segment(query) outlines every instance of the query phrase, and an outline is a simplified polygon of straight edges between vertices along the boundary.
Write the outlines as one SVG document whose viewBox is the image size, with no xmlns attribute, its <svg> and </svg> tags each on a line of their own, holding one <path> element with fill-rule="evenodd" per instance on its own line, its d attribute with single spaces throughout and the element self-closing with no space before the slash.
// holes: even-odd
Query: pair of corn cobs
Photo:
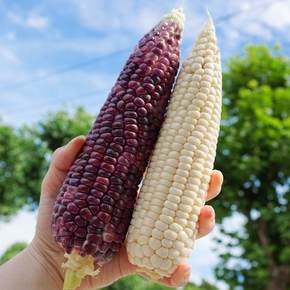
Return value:
<svg viewBox="0 0 290 290">
<path fill-rule="evenodd" d="M 213 23 L 210 19 L 199 35 L 190 55 L 183 64 L 172 92 L 172 89 L 179 66 L 179 50 L 184 17 L 180 10 L 175 10 L 163 17 L 160 23 L 141 39 L 138 45 L 127 61 L 87 137 L 86 142 L 69 171 L 55 203 L 53 214 L 53 230 L 56 241 L 66 250 L 65 276 L 64 289 L 73 289 L 79 286 L 83 277 L 87 275 L 96 275 L 100 267 L 111 260 L 119 250 L 127 235 L 126 243 L 129 261 L 138 266 L 139 271 L 145 273 L 154 279 L 170 276 L 179 264 L 183 262 L 189 257 L 197 230 L 197 223 L 200 210 L 204 204 L 214 160 L 219 129 L 221 106 L 221 71 L 219 50 L 217 46 Z M 138 188 L 147 167 L 147 171 L 135 206 Z"/>
</svg>

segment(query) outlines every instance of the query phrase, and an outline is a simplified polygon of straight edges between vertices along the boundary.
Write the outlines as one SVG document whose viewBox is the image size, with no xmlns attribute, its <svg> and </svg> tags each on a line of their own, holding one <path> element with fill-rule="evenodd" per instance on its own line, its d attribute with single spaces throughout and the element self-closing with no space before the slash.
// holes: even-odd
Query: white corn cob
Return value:
<svg viewBox="0 0 290 290">
<path fill-rule="evenodd" d="M 151 160 L 148 169 L 133 216 L 129 230 L 127 248 L 130 262 L 138 267 L 140 272 L 147 273 L 153 280 L 168 276 L 173 273 L 177 266 L 189 257 L 197 231 L 197 222 L 201 207 L 204 205 L 214 161 L 219 130 L 221 110 L 221 70 L 219 50 L 217 46 L 214 25 L 210 19 L 203 28 L 190 55 L 184 62 L 176 84 L 162 129 Z"/>
</svg>

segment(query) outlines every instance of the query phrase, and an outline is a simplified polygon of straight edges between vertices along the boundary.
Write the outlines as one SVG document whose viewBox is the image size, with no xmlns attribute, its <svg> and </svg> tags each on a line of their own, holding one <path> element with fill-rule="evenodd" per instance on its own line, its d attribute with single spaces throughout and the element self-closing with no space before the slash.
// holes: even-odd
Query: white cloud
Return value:
<svg viewBox="0 0 290 290">
<path fill-rule="evenodd" d="M 48 19 L 46 17 L 38 15 L 30 15 L 26 20 L 26 22 L 25 22 L 27 26 L 35 29 L 40 30 L 45 29 L 48 25 Z"/>
<path fill-rule="evenodd" d="M 7 32 L 5 35 L 5 37 L 8 41 L 12 41 L 16 39 L 16 33 L 12 31 L 9 31 L 11 32 Z"/>
<path fill-rule="evenodd" d="M 284 1 L 283 2 L 279 2 L 272 5 L 262 13 L 262 17 L 264 22 L 271 27 L 275 28 L 279 30 L 284 29 L 290 26 L 290 3 L 287 1 L 288 2 Z"/>
<path fill-rule="evenodd" d="M 48 27 L 49 23 L 48 18 L 44 16 L 33 13 L 31 13 L 25 16 L 23 12 L 22 13 L 18 11 L 17 13 L 14 11 L 10 11 L 8 12 L 7 13 L 7 18 L 14 24 L 29 28 L 38 30 L 42 30 Z"/>
<path fill-rule="evenodd" d="M 1 65 L 6 64 L 10 64 L 15 65 L 19 63 L 20 61 L 16 54 L 10 48 L 3 46 L 0 45 L 0 63 Z"/>
</svg>

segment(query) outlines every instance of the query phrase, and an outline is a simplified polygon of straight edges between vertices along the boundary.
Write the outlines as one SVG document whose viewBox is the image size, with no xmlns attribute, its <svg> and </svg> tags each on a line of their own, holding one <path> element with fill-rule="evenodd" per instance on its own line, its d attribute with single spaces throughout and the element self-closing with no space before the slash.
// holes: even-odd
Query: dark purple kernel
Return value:
<svg viewBox="0 0 290 290">
<path fill-rule="evenodd" d="M 123 183 L 122 179 L 119 178 L 115 176 L 112 176 L 111 181 L 112 184 L 122 184 Z"/>
<path fill-rule="evenodd" d="M 100 165 L 101 161 L 98 159 L 97 159 L 92 158 L 88 160 L 88 162 L 89 164 L 94 166 L 97 167 Z"/>
<path fill-rule="evenodd" d="M 138 116 L 136 112 L 132 111 L 126 111 L 125 113 L 124 111 L 124 116 L 130 118 L 135 118 L 135 120 Z"/>
<path fill-rule="evenodd" d="M 124 121 L 125 124 L 138 124 L 137 120 L 133 118 L 125 118 Z"/>
<path fill-rule="evenodd" d="M 98 168 L 92 165 L 87 165 L 85 168 L 85 170 L 92 173 L 96 173 L 98 170 Z"/>
<path fill-rule="evenodd" d="M 118 158 L 118 162 L 122 165 L 129 166 L 130 164 L 130 163 L 125 157 L 121 156 Z"/>
<path fill-rule="evenodd" d="M 107 195 L 103 197 L 102 202 L 112 205 L 114 205 L 115 202 L 114 199 Z"/>
<path fill-rule="evenodd" d="M 75 194 L 75 198 L 83 200 L 86 200 L 87 198 L 87 194 L 86 194 L 82 192 L 78 192 Z"/>
<path fill-rule="evenodd" d="M 101 235 L 93 234 L 87 234 L 87 235 L 86 239 L 90 242 L 97 244 L 98 243 L 102 240 L 102 236 Z"/>
<path fill-rule="evenodd" d="M 113 211 L 113 207 L 111 205 L 104 203 L 103 202 L 100 206 L 100 209 L 108 213 L 111 213 Z"/>
<path fill-rule="evenodd" d="M 115 137 L 114 140 L 114 142 L 118 144 L 123 145 L 125 144 L 125 141 L 123 137 Z M 111 146 L 114 150 L 115 149 L 112 145 L 115 143 L 112 143 Z"/>
<path fill-rule="evenodd" d="M 99 176 L 109 178 L 111 175 L 112 174 L 107 171 L 102 169 L 99 169 L 98 174 Z"/>
<path fill-rule="evenodd" d="M 97 245 L 93 243 L 91 243 L 87 241 L 85 241 L 84 246 L 83 244 L 82 251 L 83 251 L 88 254 L 93 255 L 94 255 L 97 250 Z"/>
<path fill-rule="evenodd" d="M 77 199 L 73 201 L 75 202 L 74 203 L 80 208 L 82 208 L 86 206 L 87 204 L 88 203 L 84 200 Z"/>
<path fill-rule="evenodd" d="M 87 221 L 82 218 L 78 215 L 78 216 L 75 217 L 75 222 L 78 226 L 83 227 L 85 227 L 87 225 Z"/>
<path fill-rule="evenodd" d="M 124 94 L 123 101 L 125 102 L 129 102 L 133 100 L 134 98 L 134 96 L 130 94 L 126 94 L 125 96 Z"/>
<path fill-rule="evenodd" d="M 104 241 L 109 243 L 113 242 L 116 238 L 115 236 L 117 236 L 113 233 L 103 233 L 103 239 Z"/>
<path fill-rule="evenodd" d="M 112 184 L 110 188 L 111 190 L 117 192 L 121 194 L 123 192 L 124 188 L 122 185 L 121 185 Z"/>
<path fill-rule="evenodd" d="M 91 205 L 93 206 L 89 206 L 89 209 L 93 215 L 97 215 L 100 209 L 99 206 Z"/>
<path fill-rule="evenodd" d="M 86 235 L 87 234 L 86 229 L 82 228 L 78 228 L 75 232 L 74 235 L 80 238 L 84 238 Z"/>
<path fill-rule="evenodd" d="M 104 194 L 104 193 L 98 190 L 94 189 L 92 189 L 90 193 L 95 197 L 101 199 Z"/>
<path fill-rule="evenodd" d="M 138 95 L 138 96 L 146 94 L 147 92 L 144 88 L 140 86 L 140 87 L 136 89 L 136 95 Z"/>
<path fill-rule="evenodd" d="M 84 219 L 88 221 L 90 221 L 92 217 L 92 215 L 91 211 L 87 208 L 83 208 L 80 212 L 80 216 Z"/>
<path fill-rule="evenodd" d="M 104 170 L 110 173 L 113 173 L 115 169 L 115 166 L 111 164 L 104 162 L 103 162 L 100 167 Z"/>
<path fill-rule="evenodd" d="M 87 200 L 90 205 L 99 205 L 100 203 L 100 199 L 97 198 L 91 195 L 89 195 Z"/>
<path fill-rule="evenodd" d="M 101 134 L 101 137 L 105 139 L 103 140 L 106 140 L 108 142 L 112 141 L 113 138 L 111 133 L 105 133 Z"/>
<path fill-rule="evenodd" d="M 67 222 L 73 220 L 73 215 L 67 211 L 66 210 L 63 214 L 63 218 L 64 222 Z"/>
<path fill-rule="evenodd" d="M 96 159 L 94 158 L 98 159 L 102 159 L 103 155 L 101 153 L 97 152 L 92 152 L 91 154 L 91 158 Z"/>
<path fill-rule="evenodd" d="M 118 159 L 108 156 L 104 156 L 104 161 L 112 164 L 116 164 L 117 160 Z"/>
<path fill-rule="evenodd" d="M 119 137 L 123 136 L 123 130 L 121 129 L 114 129 L 112 132 L 113 136 L 115 137 Z"/>
<path fill-rule="evenodd" d="M 96 179 L 96 182 L 100 183 L 104 185 L 108 186 L 109 184 L 110 183 L 108 178 L 98 176 Z"/>
<path fill-rule="evenodd" d="M 108 191 L 108 195 L 111 196 L 114 200 L 118 200 L 120 198 L 120 194 L 117 192 L 113 191 L 109 190 L 111 191 Z"/>
<path fill-rule="evenodd" d="M 84 170 L 83 166 L 77 166 L 73 169 L 77 172 L 83 172 L 83 168 Z"/>
<path fill-rule="evenodd" d="M 138 141 L 135 139 L 127 139 L 126 142 L 129 146 L 137 147 L 138 145 Z"/>
<path fill-rule="evenodd" d="M 88 186 L 92 186 L 93 185 L 93 181 L 89 179 L 85 178 L 81 178 L 80 180 L 81 184 L 87 185 Z"/>
<path fill-rule="evenodd" d="M 130 102 L 131 103 L 127 103 L 125 107 L 125 109 L 129 111 L 133 111 L 136 110 L 137 107 L 134 103 Z"/>
<path fill-rule="evenodd" d="M 112 124 L 112 128 L 117 129 L 123 128 L 123 122 L 121 121 L 116 121 Z"/>
<path fill-rule="evenodd" d="M 110 148 L 108 148 L 106 152 L 108 155 L 113 157 L 116 158 L 119 156 L 119 153 Z"/>
<path fill-rule="evenodd" d="M 65 225 L 67 229 L 69 232 L 73 232 L 77 230 L 78 226 L 73 222 L 67 222 Z"/>
<path fill-rule="evenodd" d="M 128 166 L 119 164 L 116 166 L 116 171 L 119 171 L 123 173 L 127 173 L 128 171 Z M 127 179 L 127 177 L 124 178 Z M 121 178 L 123 179 L 122 176 Z"/>
<path fill-rule="evenodd" d="M 93 148 L 94 150 L 100 153 L 104 153 L 106 149 L 104 146 L 100 145 L 95 145 Z"/>
<path fill-rule="evenodd" d="M 137 152 L 137 148 L 130 146 L 125 146 L 124 149 L 124 151 L 132 153 L 132 154 L 136 154 Z"/>
<path fill-rule="evenodd" d="M 67 205 L 67 209 L 70 213 L 75 215 L 76 214 L 79 212 L 79 208 L 73 203 L 72 202 Z"/>
<path fill-rule="evenodd" d="M 117 225 L 119 222 L 119 218 L 115 216 L 113 216 L 111 220 L 111 223 L 115 225 Z M 116 210 L 115 208 L 114 211 Z"/>
<path fill-rule="evenodd" d="M 75 178 L 79 179 L 81 176 L 81 174 L 77 172 L 72 172 L 71 177 L 71 178 Z"/>
<path fill-rule="evenodd" d="M 105 193 L 106 191 L 107 193 L 108 187 L 104 185 L 99 183 L 95 183 L 94 186 L 94 188 Z"/>
<path fill-rule="evenodd" d="M 117 217 L 121 217 L 122 215 L 122 210 L 118 208 L 114 208 L 113 215 Z"/>
<path fill-rule="evenodd" d="M 93 226 L 94 225 L 96 228 L 104 228 L 104 224 L 105 226 L 104 222 L 97 218 L 97 216 L 94 216 L 91 222 Z"/>
<path fill-rule="evenodd" d="M 101 234 L 103 233 L 103 229 L 97 228 L 92 225 L 89 225 L 87 228 L 87 232 L 90 234 Z"/>
<path fill-rule="evenodd" d="M 126 139 L 130 139 L 137 138 L 137 134 L 134 132 L 125 130 L 124 135 Z"/>
<path fill-rule="evenodd" d="M 110 214 L 109 214 L 105 212 L 101 211 L 102 212 L 99 212 L 97 216 L 99 220 L 103 221 L 105 223 L 109 223 L 111 219 L 111 218 Z"/>
<path fill-rule="evenodd" d="M 90 189 L 88 186 L 82 184 L 78 186 L 78 191 L 82 192 L 87 193 L 91 190 Z"/>
</svg>

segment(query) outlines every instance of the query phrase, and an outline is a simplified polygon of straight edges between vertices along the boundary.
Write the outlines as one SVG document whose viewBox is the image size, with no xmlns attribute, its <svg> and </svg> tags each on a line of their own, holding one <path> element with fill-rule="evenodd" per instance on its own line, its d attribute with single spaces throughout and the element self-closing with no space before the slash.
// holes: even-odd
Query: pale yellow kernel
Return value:
<svg viewBox="0 0 290 290">
<path fill-rule="evenodd" d="M 177 159 L 173 159 L 169 158 L 171 159 L 167 159 L 166 164 L 170 165 L 171 166 L 176 167 L 178 164 L 178 160 Z"/>
<path fill-rule="evenodd" d="M 165 223 L 169 225 L 173 222 L 173 218 L 169 216 L 163 215 L 164 214 L 160 215 L 160 220 Z"/>
<path fill-rule="evenodd" d="M 155 254 L 151 256 L 150 260 L 153 267 L 159 269 L 161 267 L 163 260 L 162 258 Z"/>
<path fill-rule="evenodd" d="M 160 208 L 163 204 L 163 201 L 159 199 L 155 198 L 153 198 L 151 204 L 152 202 L 152 205 L 160 206 Z"/>
<path fill-rule="evenodd" d="M 173 182 L 172 185 L 172 187 L 174 187 L 181 190 L 184 190 L 185 186 L 184 184 L 176 182 Z"/>
<path fill-rule="evenodd" d="M 181 189 L 171 186 L 169 189 L 169 193 L 175 196 L 181 196 L 183 192 L 182 191 Z"/>
<path fill-rule="evenodd" d="M 158 218 L 159 214 L 152 212 L 149 211 L 147 214 L 147 216 L 153 219 L 154 220 L 156 220 Z"/>
<path fill-rule="evenodd" d="M 164 171 L 169 172 L 167 173 L 173 174 L 174 173 L 176 169 L 174 167 L 170 166 L 166 165 L 168 166 L 164 166 Z M 168 163 L 167 161 L 166 163 Z"/>
<path fill-rule="evenodd" d="M 176 212 L 176 217 L 187 219 L 189 215 L 188 216 L 188 212 L 185 212 L 180 209 L 180 206 Z"/>
<path fill-rule="evenodd" d="M 168 256 L 168 257 L 172 259 L 176 259 L 180 254 L 180 251 L 176 249 L 169 249 Z"/>
<path fill-rule="evenodd" d="M 188 237 L 186 233 L 182 230 L 178 233 L 178 240 L 183 241 L 181 242 L 186 243 L 189 238 Z"/>
<path fill-rule="evenodd" d="M 181 251 L 185 246 L 183 242 L 179 240 L 175 240 L 177 241 L 174 241 L 173 248 L 179 251 Z"/>
<path fill-rule="evenodd" d="M 172 150 L 168 155 L 168 159 L 167 159 L 168 161 L 171 157 L 174 161 L 175 160 L 179 157 L 179 153 L 176 151 Z"/>
<path fill-rule="evenodd" d="M 169 269 L 172 267 L 172 261 L 168 259 L 163 259 L 162 263 L 160 268 L 164 270 L 168 270 Z M 167 272 L 162 272 L 165 273 Z"/>
<path fill-rule="evenodd" d="M 210 92 L 209 88 L 207 87 L 201 87 L 200 89 L 200 93 L 201 92 L 208 95 Z"/>
<path fill-rule="evenodd" d="M 171 146 L 172 149 L 176 151 L 180 151 L 182 148 L 182 144 L 177 142 L 173 142 Z"/>
<path fill-rule="evenodd" d="M 166 202 L 165 200 L 164 207 L 165 207 L 174 211 L 177 210 L 178 206 L 178 205 L 168 200 Z"/>
<path fill-rule="evenodd" d="M 151 218 L 147 216 L 147 218 L 146 216 L 143 220 L 143 224 L 149 227 L 153 227 L 154 225 L 154 220 Z"/>
<path fill-rule="evenodd" d="M 184 177 L 182 177 L 178 175 L 174 175 L 173 179 L 175 183 L 176 182 L 181 183 L 183 184 L 186 184 L 187 179 Z"/>
<path fill-rule="evenodd" d="M 162 179 L 158 181 L 160 182 L 159 183 L 163 185 L 164 185 L 169 188 L 171 184 L 172 183 L 168 180 Z M 152 194 L 151 198 L 152 200 L 152 196 L 153 196 Z"/>
<path fill-rule="evenodd" d="M 182 249 L 180 253 L 182 257 L 189 258 L 189 257 L 191 253 L 190 249 L 189 249 L 185 247 L 185 248 Z"/>
<path fill-rule="evenodd" d="M 181 230 L 183 229 L 180 225 L 175 222 L 173 223 L 169 226 L 169 230 L 170 229 L 177 233 Z"/>
<path fill-rule="evenodd" d="M 196 206 L 193 206 L 192 209 L 192 213 L 196 214 L 197 215 L 201 214 L 200 213 L 200 207 Z"/>
<path fill-rule="evenodd" d="M 191 184 L 187 184 L 187 188 L 184 192 L 184 196 L 194 200 L 195 200 L 197 196 L 196 192 L 200 189 L 196 186 L 192 186 Z"/>
<path fill-rule="evenodd" d="M 163 247 L 168 248 L 172 248 L 173 245 L 173 241 L 166 239 L 162 239 L 161 243 Z"/>
<path fill-rule="evenodd" d="M 188 179 L 188 183 L 198 186 L 200 186 L 201 182 L 202 181 L 198 178 L 193 177 L 189 177 Z"/>
<path fill-rule="evenodd" d="M 143 258 L 143 255 L 142 246 L 138 244 L 136 244 L 135 247 L 135 256 L 139 258 Z"/>
<path fill-rule="evenodd" d="M 176 240 L 177 238 L 177 233 L 174 231 L 169 229 L 164 232 L 164 237 L 167 239 L 172 240 Z"/>
<path fill-rule="evenodd" d="M 193 206 L 194 202 L 194 199 L 193 198 L 189 198 L 189 197 L 184 195 L 184 196 L 181 197 L 181 203 L 189 206 Z"/>
<path fill-rule="evenodd" d="M 168 256 L 168 249 L 164 247 L 160 247 L 156 252 L 156 255 L 157 253 L 160 257 L 164 258 L 167 258 Z"/>
<path fill-rule="evenodd" d="M 163 178 L 167 180 L 172 180 L 172 175 L 170 173 L 166 172 L 162 172 L 160 176 L 160 178 Z"/>
<path fill-rule="evenodd" d="M 180 203 L 178 207 L 180 208 L 178 209 L 184 211 L 182 212 L 190 213 L 192 210 L 192 206 L 186 204 Z"/>
<path fill-rule="evenodd" d="M 176 216 L 175 215 L 175 211 L 168 209 L 164 207 L 162 210 L 162 214 L 172 217 Z"/>
<path fill-rule="evenodd" d="M 156 240 L 157 239 L 161 240 L 163 237 L 163 232 L 155 228 L 152 230 L 152 238 L 153 236 Z"/>
<path fill-rule="evenodd" d="M 167 198 L 168 200 L 174 203 L 179 203 L 180 201 L 180 197 L 176 195 L 170 194 L 169 194 Z"/>
<path fill-rule="evenodd" d="M 146 236 L 152 235 L 151 234 L 152 228 L 144 225 L 140 228 L 140 233 Z M 129 228 L 130 230 L 130 227 Z"/>
<path fill-rule="evenodd" d="M 154 250 L 156 250 L 160 248 L 161 246 L 161 241 L 159 239 L 151 238 L 149 240 L 149 246 Z"/>
<path fill-rule="evenodd" d="M 157 222 L 156 220 L 155 226 L 156 228 L 163 232 L 164 231 L 168 228 L 168 225 L 165 223 L 159 220 Z"/>
<path fill-rule="evenodd" d="M 186 140 L 185 136 L 181 135 L 176 135 L 174 139 L 174 141 L 183 145 L 184 144 Z"/>
<path fill-rule="evenodd" d="M 193 215 L 190 217 L 190 221 L 188 221 L 187 226 L 187 228 L 192 229 L 190 230 L 195 231 L 196 227 L 196 222 L 198 217 L 197 215 Z"/>
<path fill-rule="evenodd" d="M 178 168 L 186 171 L 190 171 L 191 167 L 190 164 L 180 163 L 179 162 Z"/>
<path fill-rule="evenodd" d="M 193 163 L 191 167 L 192 170 L 201 171 L 202 173 L 203 169 L 203 164 L 202 163 L 194 162 Z"/>
<path fill-rule="evenodd" d="M 142 262 L 143 262 L 144 267 L 148 268 L 146 269 L 152 270 L 153 268 L 152 264 L 151 263 L 150 258 L 144 257 Z"/>
<path fill-rule="evenodd" d="M 202 171 L 198 170 L 194 170 L 196 169 L 192 170 L 191 170 L 189 174 L 191 176 L 189 177 L 198 178 L 202 178 L 203 176 Z"/>
<path fill-rule="evenodd" d="M 161 184 L 158 184 L 156 187 L 156 192 L 165 193 L 165 195 L 168 191 L 168 187 Z M 161 195 L 162 197 L 164 196 L 162 195 Z"/>
<path fill-rule="evenodd" d="M 185 170 L 179 169 L 177 169 L 176 172 L 176 174 L 182 176 L 182 177 L 186 177 L 186 179 L 189 175 L 189 172 Z"/>
<path fill-rule="evenodd" d="M 185 227 L 187 225 L 187 221 L 188 215 L 187 213 L 187 218 L 183 218 L 177 217 L 175 218 L 175 222 L 179 224 L 183 227 Z"/>
<path fill-rule="evenodd" d="M 179 162 L 183 162 L 187 164 L 192 164 L 192 158 L 188 156 L 180 156 L 179 160 L 181 161 Z"/>
<path fill-rule="evenodd" d="M 140 235 L 137 240 L 138 244 L 143 245 L 148 243 L 148 236 L 142 235 Z"/>
<path fill-rule="evenodd" d="M 192 238 L 194 233 L 193 230 L 187 227 L 184 229 L 184 230 L 186 234 L 187 234 L 189 238 Z"/>
</svg>

